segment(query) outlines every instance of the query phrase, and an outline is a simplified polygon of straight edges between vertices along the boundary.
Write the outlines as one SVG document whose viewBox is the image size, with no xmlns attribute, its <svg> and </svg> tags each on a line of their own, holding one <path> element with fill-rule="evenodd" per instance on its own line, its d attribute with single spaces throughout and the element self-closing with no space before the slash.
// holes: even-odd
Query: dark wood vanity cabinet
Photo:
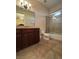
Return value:
<svg viewBox="0 0 79 59">
<path fill-rule="evenodd" d="M 16 33 L 16 51 L 19 51 L 21 48 L 21 38 L 22 40 L 21 35 L 21 30 L 18 30 L 17 28 Z"/>
<path fill-rule="evenodd" d="M 16 31 L 16 51 L 20 51 L 20 50 L 30 46 L 39 42 L 40 41 L 39 28 L 17 28 Z"/>
</svg>

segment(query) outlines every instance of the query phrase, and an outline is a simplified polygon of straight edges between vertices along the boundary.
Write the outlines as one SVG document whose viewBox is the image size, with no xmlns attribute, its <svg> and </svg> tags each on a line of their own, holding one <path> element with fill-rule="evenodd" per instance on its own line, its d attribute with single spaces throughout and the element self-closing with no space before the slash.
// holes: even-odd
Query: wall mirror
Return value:
<svg viewBox="0 0 79 59">
<path fill-rule="evenodd" d="M 35 13 L 29 10 L 20 8 L 21 7 L 16 6 L 16 25 L 23 24 L 25 25 L 23 26 L 30 27 L 35 27 Z"/>
</svg>

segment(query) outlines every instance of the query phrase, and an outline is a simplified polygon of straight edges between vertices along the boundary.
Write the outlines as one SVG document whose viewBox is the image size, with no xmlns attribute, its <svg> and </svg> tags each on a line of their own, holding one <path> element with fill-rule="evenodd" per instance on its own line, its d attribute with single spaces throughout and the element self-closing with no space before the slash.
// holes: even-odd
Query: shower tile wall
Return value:
<svg viewBox="0 0 79 59">
<path fill-rule="evenodd" d="M 57 19 L 52 19 L 52 17 L 47 16 L 46 19 L 46 32 L 49 33 L 56 33 L 61 34 L 62 32 L 62 19 L 61 14 L 58 18 L 57 16 Z"/>
</svg>

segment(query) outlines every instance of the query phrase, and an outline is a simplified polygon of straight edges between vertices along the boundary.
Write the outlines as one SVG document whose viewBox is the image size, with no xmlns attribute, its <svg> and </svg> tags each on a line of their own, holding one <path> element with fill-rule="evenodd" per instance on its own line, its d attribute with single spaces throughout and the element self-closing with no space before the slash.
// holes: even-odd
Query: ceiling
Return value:
<svg viewBox="0 0 79 59">
<path fill-rule="evenodd" d="M 62 0 L 46 0 L 46 2 L 43 1 L 45 0 L 34 0 L 35 1 L 37 1 L 41 3 L 43 5 L 49 9 L 53 8 L 52 7 L 57 5 L 58 4 L 62 4 Z M 29 1 L 33 1 L 33 0 L 28 0 Z M 20 0 L 15 0 L 18 1 Z"/>
<path fill-rule="evenodd" d="M 46 2 L 43 1 L 45 0 L 36 0 L 38 1 L 42 3 L 42 4 L 48 8 L 50 8 L 55 5 L 57 4 L 61 4 L 62 2 L 62 0 L 46 0 Z"/>
</svg>

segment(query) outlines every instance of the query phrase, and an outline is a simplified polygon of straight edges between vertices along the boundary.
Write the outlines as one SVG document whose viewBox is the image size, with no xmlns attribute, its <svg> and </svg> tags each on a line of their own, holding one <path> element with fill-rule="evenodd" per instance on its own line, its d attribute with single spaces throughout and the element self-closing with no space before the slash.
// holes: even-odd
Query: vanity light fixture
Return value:
<svg viewBox="0 0 79 59">
<path fill-rule="evenodd" d="M 31 4 L 27 1 L 29 0 L 20 0 L 19 4 L 20 3 L 19 7 L 20 6 L 22 8 L 27 9 L 29 9 L 27 10 L 31 9 Z"/>
</svg>

